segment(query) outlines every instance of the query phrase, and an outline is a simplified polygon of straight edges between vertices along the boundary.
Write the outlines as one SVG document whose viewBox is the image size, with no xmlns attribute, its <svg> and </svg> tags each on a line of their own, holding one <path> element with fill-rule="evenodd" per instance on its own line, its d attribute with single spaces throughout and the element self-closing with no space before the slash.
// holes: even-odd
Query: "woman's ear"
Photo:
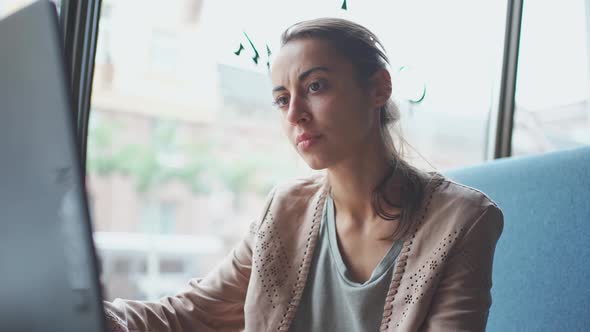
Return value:
<svg viewBox="0 0 590 332">
<path fill-rule="evenodd" d="M 390 73 L 387 69 L 383 68 L 378 70 L 373 75 L 371 79 L 373 88 L 375 108 L 380 108 L 384 106 L 389 100 L 392 94 L 392 85 Z"/>
</svg>

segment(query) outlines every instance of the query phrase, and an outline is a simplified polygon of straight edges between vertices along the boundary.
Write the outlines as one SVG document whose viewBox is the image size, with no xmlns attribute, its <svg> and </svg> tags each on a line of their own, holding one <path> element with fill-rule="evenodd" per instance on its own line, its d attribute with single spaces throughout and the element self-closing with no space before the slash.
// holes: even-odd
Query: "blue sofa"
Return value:
<svg viewBox="0 0 590 332">
<path fill-rule="evenodd" d="M 477 166 L 448 171 L 445 175 L 456 181 L 481 190 L 489 195 L 504 212 L 505 223 L 503 233 L 497 245 L 493 270 L 492 306 L 487 327 L 487 331 L 590 331 L 590 146 L 576 149 L 526 157 L 515 157 L 496 160 Z"/>
</svg>

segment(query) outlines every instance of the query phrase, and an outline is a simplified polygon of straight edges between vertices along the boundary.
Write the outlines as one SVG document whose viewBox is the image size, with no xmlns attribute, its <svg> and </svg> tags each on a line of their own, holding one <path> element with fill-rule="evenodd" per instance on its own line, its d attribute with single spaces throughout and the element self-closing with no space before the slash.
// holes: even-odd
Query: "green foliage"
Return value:
<svg viewBox="0 0 590 332">
<path fill-rule="evenodd" d="M 90 128 L 87 165 L 89 172 L 104 176 L 119 174 L 133 178 L 138 192 L 145 193 L 171 181 L 178 181 L 186 185 L 195 193 L 207 193 L 211 191 L 211 185 L 215 179 L 234 193 L 253 191 L 263 195 L 267 193 L 279 178 L 284 178 L 293 172 L 292 166 L 273 158 L 274 153 L 259 153 L 249 154 L 236 160 L 222 160 L 214 156 L 211 148 L 216 145 L 211 142 L 203 144 L 176 144 L 176 126 L 170 125 L 155 126 L 151 144 L 127 144 L 114 148 L 115 137 L 119 136 L 126 129 L 119 124 L 109 121 L 101 121 L 99 124 Z M 184 156 L 188 159 L 177 165 L 166 165 L 162 158 L 163 150 L 172 149 L 176 155 Z M 256 177 L 257 173 L 261 173 L 262 169 L 271 167 L 273 167 L 262 176 Z"/>
<path fill-rule="evenodd" d="M 152 144 L 126 144 L 117 148 L 113 148 L 114 137 L 119 136 L 122 128 L 117 123 L 109 122 L 102 122 L 98 125 L 90 128 L 89 135 L 88 158 L 87 163 L 89 172 L 104 176 L 112 174 L 121 174 L 134 178 L 137 190 L 141 192 L 146 192 L 157 186 L 173 180 L 178 180 L 188 185 L 194 193 L 207 192 L 209 189 L 199 177 L 206 165 L 207 151 L 200 146 L 186 146 L 182 153 L 189 153 L 193 157 L 190 161 L 179 167 L 171 167 L 164 165 L 161 161 L 161 146 L 170 144 L 174 139 L 174 128 L 172 127 L 161 130 L 155 130 L 154 137 Z"/>
</svg>

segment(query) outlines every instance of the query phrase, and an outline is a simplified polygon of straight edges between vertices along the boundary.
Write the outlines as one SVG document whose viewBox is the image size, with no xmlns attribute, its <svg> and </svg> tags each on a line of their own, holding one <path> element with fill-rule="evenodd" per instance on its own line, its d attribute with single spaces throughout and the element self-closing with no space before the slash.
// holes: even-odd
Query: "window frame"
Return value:
<svg viewBox="0 0 590 332">
<path fill-rule="evenodd" d="M 80 148 L 80 158 L 82 165 L 81 171 L 85 176 L 86 170 L 86 156 L 91 96 L 99 23 L 102 0 L 88 0 L 84 1 L 70 0 L 62 0 L 61 7 L 60 23 L 62 30 L 66 68 L 69 74 L 72 103 L 78 141 Z"/>
<path fill-rule="evenodd" d="M 521 30 L 522 24 L 523 0 L 508 0 L 506 22 L 504 45 L 502 60 L 502 70 L 499 94 L 497 119 L 496 120 L 495 136 L 493 152 L 493 159 L 508 157 L 512 156 L 512 139 L 514 126 L 515 98 Z"/>
</svg>

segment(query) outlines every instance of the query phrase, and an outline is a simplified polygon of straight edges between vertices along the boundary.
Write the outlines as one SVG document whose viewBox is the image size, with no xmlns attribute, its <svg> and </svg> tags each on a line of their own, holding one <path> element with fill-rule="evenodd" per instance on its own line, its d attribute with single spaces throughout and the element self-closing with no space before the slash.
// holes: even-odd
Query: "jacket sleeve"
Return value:
<svg viewBox="0 0 590 332">
<path fill-rule="evenodd" d="M 272 200 L 272 191 L 268 199 L 262 216 L 253 224 L 249 233 L 215 269 L 202 279 L 194 279 L 189 282 L 190 289 L 174 296 L 163 298 L 156 302 L 148 302 L 117 299 L 111 303 L 105 302 L 104 307 L 108 325 L 111 331 L 138 332 L 217 331 L 239 331 L 244 329 L 244 304 L 251 273 L 252 255 L 252 249 L 256 230 L 264 218 Z"/>
<path fill-rule="evenodd" d="M 502 232 L 503 226 L 503 214 L 495 205 L 489 205 L 466 232 L 447 265 L 434 295 L 432 303 L 423 325 L 420 331 L 485 331 L 489 310 L 491 305 L 492 269 L 493 258 L 496 244 Z"/>
</svg>

